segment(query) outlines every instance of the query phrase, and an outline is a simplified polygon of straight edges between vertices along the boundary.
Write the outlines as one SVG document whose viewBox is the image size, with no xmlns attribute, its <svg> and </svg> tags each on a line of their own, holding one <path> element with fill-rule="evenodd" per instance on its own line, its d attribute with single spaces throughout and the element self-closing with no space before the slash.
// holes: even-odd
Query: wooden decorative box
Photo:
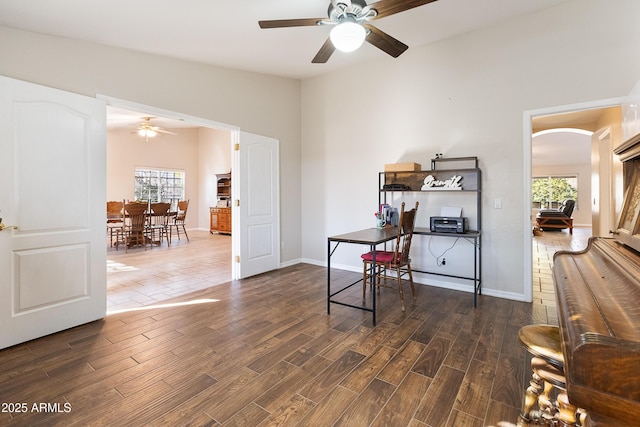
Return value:
<svg viewBox="0 0 640 427">
<path fill-rule="evenodd" d="M 394 172 L 415 171 L 421 171 L 421 165 L 416 163 L 396 163 L 392 164 L 384 164 L 384 172 Z"/>
</svg>

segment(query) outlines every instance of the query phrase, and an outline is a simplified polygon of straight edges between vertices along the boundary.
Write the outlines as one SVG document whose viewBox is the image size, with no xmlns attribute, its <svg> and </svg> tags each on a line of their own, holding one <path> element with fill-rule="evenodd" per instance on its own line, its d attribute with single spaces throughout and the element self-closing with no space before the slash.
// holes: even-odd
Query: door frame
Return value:
<svg viewBox="0 0 640 427">
<path fill-rule="evenodd" d="M 622 105 L 627 97 L 619 97 L 613 98 L 566 105 L 562 106 L 557 106 L 525 111 L 523 113 L 523 189 L 524 199 L 522 215 L 523 222 L 525 226 L 523 231 L 524 235 L 523 241 L 524 267 L 525 277 L 523 278 L 524 286 L 524 301 L 532 303 L 533 287 L 532 243 L 533 243 L 531 226 L 532 220 L 531 190 L 532 168 L 532 122 L 533 118 L 538 116 L 553 115 L 585 110 L 618 106 Z"/>
</svg>

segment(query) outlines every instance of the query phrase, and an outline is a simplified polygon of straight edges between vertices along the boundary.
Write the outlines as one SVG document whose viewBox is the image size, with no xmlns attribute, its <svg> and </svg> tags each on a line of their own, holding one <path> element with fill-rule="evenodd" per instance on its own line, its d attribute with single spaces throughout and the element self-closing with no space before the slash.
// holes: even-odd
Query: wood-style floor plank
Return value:
<svg viewBox="0 0 640 427">
<path fill-rule="evenodd" d="M 169 248 L 115 254 L 120 263 L 140 268 L 110 273 L 116 282 L 110 304 L 123 303 L 129 311 L 116 312 L 101 320 L 0 351 L 0 402 L 27 402 L 28 412 L 0 412 L 0 426 L 110 426 L 115 425 L 168 426 L 262 426 L 281 425 L 304 426 L 344 425 L 383 426 L 494 426 L 515 424 L 528 376 L 528 356 L 516 338 L 519 327 L 533 323 L 557 323 L 557 312 L 549 297 L 550 263 L 548 253 L 539 267 L 537 299 L 533 304 L 481 296 L 475 309 L 470 293 L 417 285 L 417 303 L 407 300 L 405 313 L 400 310 L 397 291 L 383 289 L 379 298 L 378 325 L 374 328 L 370 314 L 348 307 L 332 306 L 330 316 L 326 311 L 326 268 L 299 264 L 240 281 L 220 282 L 210 266 L 193 264 L 229 255 L 217 245 L 229 243 L 211 235 L 211 253 L 207 255 L 208 234 L 194 232 L 191 243 L 184 239 Z M 153 295 L 170 294 L 172 288 L 178 295 L 155 308 L 137 309 L 129 296 L 147 292 L 155 305 L 158 301 Z M 337 270 L 331 274 L 335 282 L 353 282 L 362 274 Z M 70 405 L 70 412 L 30 410 L 32 404 Z M 163 269 L 180 252 L 198 261 L 180 261 L 180 268 Z M 355 303 L 362 303 L 361 288 L 356 286 L 344 296 Z M 545 251 L 543 242 L 537 240 L 537 253 Z"/>
</svg>

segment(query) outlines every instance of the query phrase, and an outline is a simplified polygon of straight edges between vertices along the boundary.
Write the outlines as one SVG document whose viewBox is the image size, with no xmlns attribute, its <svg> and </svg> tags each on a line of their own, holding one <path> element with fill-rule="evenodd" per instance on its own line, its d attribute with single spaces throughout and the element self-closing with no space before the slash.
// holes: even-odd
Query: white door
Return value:
<svg viewBox="0 0 640 427">
<path fill-rule="evenodd" d="M 0 349 L 101 318 L 106 314 L 106 276 L 105 211 L 106 183 L 106 109 L 103 101 L 0 76 L 0 216 L 6 226 L 17 225 L 17 231 L 6 228 L 0 232 Z"/>
<path fill-rule="evenodd" d="M 239 149 L 235 150 L 234 162 L 236 166 L 233 171 L 234 211 L 234 254 L 237 254 L 236 249 L 239 244 L 240 250 L 239 258 L 235 258 L 234 278 L 244 278 L 279 268 L 280 262 L 279 197 L 279 142 L 275 139 L 243 132 L 239 132 Z"/>
</svg>

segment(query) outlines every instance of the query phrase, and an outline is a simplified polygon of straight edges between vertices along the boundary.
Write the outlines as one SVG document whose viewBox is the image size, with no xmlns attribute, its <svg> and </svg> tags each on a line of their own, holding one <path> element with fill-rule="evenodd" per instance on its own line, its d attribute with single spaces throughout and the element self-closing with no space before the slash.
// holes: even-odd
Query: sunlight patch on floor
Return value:
<svg viewBox="0 0 640 427">
<path fill-rule="evenodd" d="M 215 299 L 198 299 L 190 301 L 151 305 L 132 308 L 107 311 L 107 315 L 111 315 L 125 312 L 140 311 L 162 308 L 169 308 L 183 306 L 200 304 L 218 302 L 221 300 Z"/>
<path fill-rule="evenodd" d="M 107 268 L 107 272 L 109 273 L 113 272 L 126 271 L 133 271 L 138 270 L 138 268 L 121 263 L 109 260 L 106 261 Z"/>
</svg>

